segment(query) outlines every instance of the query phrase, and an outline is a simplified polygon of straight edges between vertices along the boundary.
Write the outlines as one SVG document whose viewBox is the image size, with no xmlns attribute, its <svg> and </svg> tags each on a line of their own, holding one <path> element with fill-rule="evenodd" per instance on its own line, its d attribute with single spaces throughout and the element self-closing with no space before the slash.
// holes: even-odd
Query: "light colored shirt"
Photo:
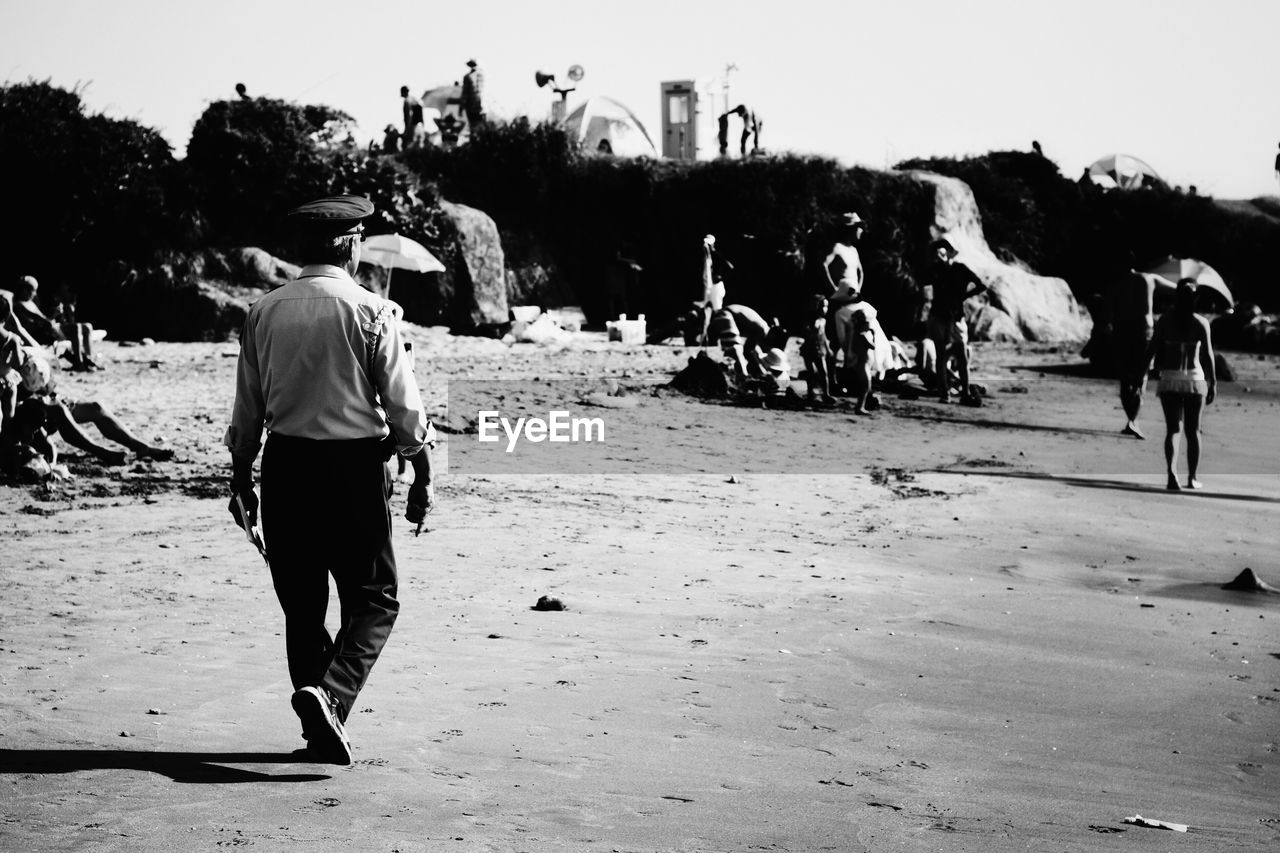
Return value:
<svg viewBox="0 0 1280 853">
<path fill-rule="evenodd" d="M 397 450 L 406 457 L 415 454 L 427 440 L 428 422 L 422 410 L 420 393 L 390 303 L 356 284 L 343 268 L 325 265 L 304 266 L 296 280 L 267 294 L 251 307 L 242 333 L 234 410 L 223 442 L 236 457 L 255 458 L 261 446 L 262 429 L 290 437 L 323 440 L 382 438 L 394 431 Z"/>
</svg>

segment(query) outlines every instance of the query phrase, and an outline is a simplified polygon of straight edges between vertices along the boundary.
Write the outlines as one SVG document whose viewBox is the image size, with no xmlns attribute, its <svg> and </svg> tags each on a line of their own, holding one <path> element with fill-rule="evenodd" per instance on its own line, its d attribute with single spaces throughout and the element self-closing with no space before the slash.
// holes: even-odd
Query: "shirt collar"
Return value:
<svg viewBox="0 0 1280 853">
<path fill-rule="evenodd" d="M 313 264 L 304 266 L 299 273 L 299 278 L 316 277 L 322 277 L 335 278 L 353 283 L 355 282 L 345 268 L 333 265 L 325 264 Z"/>
</svg>

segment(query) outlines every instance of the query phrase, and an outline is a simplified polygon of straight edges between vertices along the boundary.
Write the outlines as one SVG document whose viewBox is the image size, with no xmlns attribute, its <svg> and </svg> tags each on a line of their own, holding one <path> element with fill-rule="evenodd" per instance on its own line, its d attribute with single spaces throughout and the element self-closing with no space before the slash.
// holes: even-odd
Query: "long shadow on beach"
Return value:
<svg viewBox="0 0 1280 853">
<path fill-rule="evenodd" d="M 306 763 L 301 751 L 293 753 L 147 752 L 140 751 L 97 749 L 0 749 L 0 773 L 53 774 L 92 770 L 125 770 L 155 772 L 166 776 L 177 782 L 212 784 L 243 783 L 315 782 L 331 778 L 323 774 L 273 774 L 223 765 L 234 764 L 287 764 Z"/>
<path fill-rule="evenodd" d="M 1101 429 L 992 420 L 980 418 L 967 418 L 923 412 L 901 412 L 894 415 L 899 418 L 1001 430 L 1013 430 L 1091 435 L 1111 437 L 1119 434 L 1115 432 Z"/>
<path fill-rule="evenodd" d="M 996 471 L 956 467 L 931 469 L 933 473 L 1025 479 L 1057 482 L 1087 488 L 1108 489 L 1150 494 L 1174 495 L 1190 497 L 1280 504 L 1280 497 L 1271 497 L 1263 495 L 1200 490 L 1185 490 L 1172 492 L 1160 486 L 1127 481 L 1048 474 L 1044 473 L 1002 470 Z"/>
</svg>

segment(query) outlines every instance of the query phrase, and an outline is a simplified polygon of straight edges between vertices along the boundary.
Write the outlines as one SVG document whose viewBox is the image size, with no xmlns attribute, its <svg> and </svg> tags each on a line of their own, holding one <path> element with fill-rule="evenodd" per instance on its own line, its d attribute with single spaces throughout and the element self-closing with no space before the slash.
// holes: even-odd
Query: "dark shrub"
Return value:
<svg viewBox="0 0 1280 853">
<path fill-rule="evenodd" d="M 786 157 L 692 163 L 657 160 L 584 156 L 559 128 L 520 120 L 483 126 L 469 144 L 454 150 L 429 149 L 407 155 L 407 162 L 426 180 L 437 181 L 445 198 L 485 210 L 499 225 L 510 265 L 544 267 L 547 253 L 565 285 L 523 297 L 550 304 L 566 290 L 596 324 L 603 321 L 605 268 L 619 248 L 643 265 L 642 291 L 628 306 L 629 313 L 646 313 L 654 324 L 673 315 L 701 296 L 701 237 L 708 233 L 717 234 L 719 250 L 735 264 L 728 286 L 728 300 L 749 304 L 766 314 L 792 318 L 813 283 L 805 266 L 840 211 L 856 210 L 873 222 L 863 251 L 868 280 L 867 298 L 877 301 L 887 324 L 905 324 L 915 292 L 913 265 L 924 256 L 933 204 L 930 190 L 903 176 L 842 167 L 821 158 Z"/>
<path fill-rule="evenodd" d="M 0 87 L 0 161 L 5 167 L 5 187 L 10 199 L 0 216 L 6 242 L 20 252 L 8 271 L 13 275 L 32 274 L 41 280 L 44 294 L 65 286 L 80 297 L 81 311 L 91 316 L 101 303 L 99 291 L 110 282 L 117 260 L 137 262 L 157 249 L 182 242 L 190 222 L 189 212 L 182 209 L 171 148 L 157 132 L 132 121 L 86 114 L 79 93 L 35 81 Z"/>
</svg>

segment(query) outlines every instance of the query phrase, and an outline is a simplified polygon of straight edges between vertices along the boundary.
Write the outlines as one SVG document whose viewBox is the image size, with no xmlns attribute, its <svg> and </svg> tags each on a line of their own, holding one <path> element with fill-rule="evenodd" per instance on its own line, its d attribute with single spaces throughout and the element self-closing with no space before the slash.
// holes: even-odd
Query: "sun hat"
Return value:
<svg viewBox="0 0 1280 853">
<path fill-rule="evenodd" d="M 790 375 L 790 367 L 788 359 L 785 353 L 780 348 L 772 348 L 765 356 L 763 360 L 764 366 L 771 372 Z"/>
</svg>

